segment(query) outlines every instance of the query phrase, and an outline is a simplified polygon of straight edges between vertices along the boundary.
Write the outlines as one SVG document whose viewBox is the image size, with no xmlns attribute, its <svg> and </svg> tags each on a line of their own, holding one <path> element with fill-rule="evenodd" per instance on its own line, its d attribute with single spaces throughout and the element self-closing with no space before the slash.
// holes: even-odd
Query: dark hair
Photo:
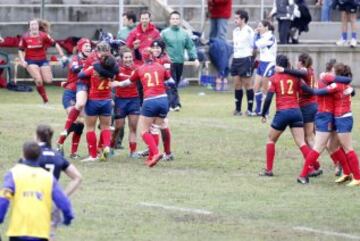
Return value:
<svg viewBox="0 0 360 241">
<path fill-rule="evenodd" d="M 107 42 L 103 41 L 102 41 L 96 45 L 96 50 L 99 52 L 110 52 L 110 46 Z"/>
<path fill-rule="evenodd" d="M 330 59 L 329 62 L 326 63 L 326 72 L 330 72 L 336 63 L 336 59 Z"/>
<path fill-rule="evenodd" d="M 109 70 L 113 70 L 116 64 L 116 59 L 111 55 L 103 55 L 100 60 L 100 63 L 103 68 Z"/>
<path fill-rule="evenodd" d="M 276 58 L 276 65 L 284 68 L 288 68 L 290 67 L 290 63 L 288 57 L 284 55 L 278 55 Z"/>
<path fill-rule="evenodd" d="M 267 27 L 269 31 L 274 31 L 275 29 L 273 25 L 270 21 L 266 20 L 262 20 L 261 23 L 264 27 Z"/>
<path fill-rule="evenodd" d="M 36 20 L 38 21 L 39 25 L 39 30 L 46 33 L 50 33 L 51 31 L 51 26 L 50 22 L 46 21 L 48 20 L 41 19 Z"/>
<path fill-rule="evenodd" d="M 37 160 L 41 154 L 41 149 L 39 145 L 34 141 L 26 141 L 23 145 L 23 155 L 26 160 L 33 161 L 37 161 Z"/>
<path fill-rule="evenodd" d="M 238 14 L 241 19 L 245 19 L 245 23 L 247 23 L 249 19 L 249 16 L 247 11 L 243 10 L 239 9 L 241 10 L 237 10 L 235 13 L 237 16 Z"/>
<path fill-rule="evenodd" d="M 169 15 L 170 18 L 172 15 L 178 15 L 180 18 L 181 14 L 177 11 L 172 11 Z"/>
<path fill-rule="evenodd" d="M 147 10 L 142 10 L 144 11 L 141 11 L 139 16 L 141 17 L 141 16 L 146 14 L 150 17 L 151 17 L 151 13 Z"/>
<path fill-rule="evenodd" d="M 136 15 L 133 11 L 129 11 L 125 13 L 124 12 L 123 16 L 127 16 L 125 17 L 129 20 L 131 20 L 135 23 L 137 19 L 136 20 Z"/>
<path fill-rule="evenodd" d="M 51 144 L 54 131 L 53 130 L 49 125 L 43 124 L 41 124 L 37 126 L 36 133 L 38 139 L 42 142 L 47 143 L 45 144 L 50 147 L 53 145 Z"/>
<path fill-rule="evenodd" d="M 132 50 L 126 46 L 122 46 L 120 49 L 120 58 L 122 59 L 125 53 L 131 53 L 132 55 Z"/>
<path fill-rule="evenodd" d="M 161 39 L 156 39 L 158 40 L 154 40 L 151 44 L 151 47 L 153 47 L 157 46 L 161 48 L 161 52 L 160 55 L 161 57 L 164 53 L 166 48 L 165 42 Z"/>
<path fill-rule="evenodd" d="M 300 61 L 304 67 L 308 68 L 312 66 L 313 62 L 311 56 L 307 53 L 303 53 L 299 55 L 298 59 L 299 63 Z"/>
<path fill-rule="evenodd" d="M 334 68 L 335 70 L 335 74 L 338 75 L 349 77 L 353 77 L 352 76 L 351 68 L 349 66 L 342 63 L 337 63 L 339 64 L 335 64 Z"/>
</svg>

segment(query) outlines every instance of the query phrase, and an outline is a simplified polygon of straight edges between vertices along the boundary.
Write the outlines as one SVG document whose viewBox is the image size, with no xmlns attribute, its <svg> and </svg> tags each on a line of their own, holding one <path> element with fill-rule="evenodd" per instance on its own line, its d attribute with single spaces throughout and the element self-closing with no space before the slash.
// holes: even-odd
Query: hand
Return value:
<svg viewBox="0 0 360 241">
<path fill-rule="evenodd" d="M 60 61 L 61 61 L 63 69 L 64 68 L 68 65 L 69 61 L 67 57 L 66 56 L 62 56 Z"/>
<path fill-rule="evenodd" d="M 262 116 L 264 117 L 261 117 L 261 121 L 263 124 L 267 122 L 267 120 L 266 116 Z"/>
<path fill-rule="evenodd" d="M 67 82 L 66 81 L 62 81 L 60 85 L 62 87 L 64 87 L 65 86 Z"/>
<path fill-rule="evenodd" d="M 25 61 L 23 61 L 23 63 L 22 61 L 20 65 L 24 68 L 26 69 L 28 67 L 28 63 Z"/>
<path fill-rule="evenodd" d="M 140 40 L 138 39 L 133 42 L 134 49 L 138 49 L 140 45 Z"/>
<path fill-rule="evenodd" d="M 343 91 L 343 93 L 345 96 L 351 95 L 354 89 L 351 87 L 349 87 L 347 88 Z"/>
<path fill-rule="evenodd" d="M 275 66 L 275 72 L 279 73 L 283 73 L 284 72 L 284 68 L 279 66 Z"/>
<path fill-rule="evenodd" d="M 194 61 L 194 66 L 198 69 L 200 67 L 200 63 L 198 59 L 197 59 L 195 60 Z"/>
<path fill-rule="evenodd" d="M 0 43 L 3 43 L 4 41 L 4 40 L 1 36 L 0 38 Z"/>
<path fill-rule="evenodd" d="M 326 75 L 325 71 L 324 73 L 323 71 L 322 74 L 321 72 L 319 76 L 322 81 Z"/>
</svg>

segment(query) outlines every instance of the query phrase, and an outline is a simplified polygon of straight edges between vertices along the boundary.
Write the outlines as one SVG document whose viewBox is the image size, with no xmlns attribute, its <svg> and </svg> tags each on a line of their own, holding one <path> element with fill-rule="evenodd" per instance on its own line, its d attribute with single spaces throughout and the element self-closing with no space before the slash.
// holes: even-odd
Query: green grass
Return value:
<svg viewBox="0 0 360 241">
<path fill-rule="evenodd" d="M 258 172 L 264 167 L 266 138 L 269 126 L 261 123 L 259 118 L 233 117 L 233 93 L 217 93 L 195 87 L 180 91 L 184 108 L 178 113 L 170 113 L 170 121 L 173 137 L 173 150 L 176 156 L 176 162 L 161 162 L 152 170 L 143 165 L 143 160 L 127 159 L 127 151 L 121 151 L 119 156 L 112 159 L 108 162 L 85 164 L 74 162 L 84 176 L 84 181 L 80 189 L 72 198 L 76 218 L 71 227 L 58 229 L 57 241 L 144 240 L 188 241 L 196 240 L 345 240 L 344 237 L 329 236 L 293 230 L 297 226 L 303 226 L 320 230 L 345 233 L 360 236 L 360 188 L 350 188 L 334 185 L 333 167 L 326 153 L 322 154 L 321 161 L 325 173 L 322 177 L 311 180 L 311 184 L 307 186 L 297 185 L 296 179 L 302 164 L 301 153 L 295 146 L 288 131 L 283 135 L 277 145 L 277 152 L 275 164 L 275 177 L 271 178 L 258 177 Z M 0 158 L 1 176 L 20 158 L 22 141 L 33 138 L 35 126 L 39 123 L 50 123 L 59 134 L 66 118 L 61 103 L 61 88 L 49 87 L 48 91 L 50 98 L 50 109 L 41 108 L 40 97 L 35 93 L 17 93 L 0 90 Z M 211 215 L 198 214 L 140 206 L 143 202 L 187 208 L 210 210 Z M 359 151 L 359 123 L 355 120 L 360 112 L 360 102 L 356 96 L 353 104 L 355 123 L 353 135 L 355 149 Z M 83 137 L 79 155 L 86 156 L 86 145 Z M 139 149 L 144 148 L 143 142 L 139 139 Z M 63 176 L 62 185 L 66 184 L 67 178 Z M 207 95 L 201 96 L 197 94 L 204 91 Z"/>
</svg>

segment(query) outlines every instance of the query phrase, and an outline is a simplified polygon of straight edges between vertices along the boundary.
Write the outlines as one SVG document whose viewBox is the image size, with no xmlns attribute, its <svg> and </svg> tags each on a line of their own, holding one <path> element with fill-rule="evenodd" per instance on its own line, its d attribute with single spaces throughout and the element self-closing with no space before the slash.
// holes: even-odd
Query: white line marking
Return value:
<svg viewBox="0 0 360 241">
<path fill-rule="evenodd" d="M 47 109 L 55 110 L 58 108 L 44 104 L 41 105 L 40 103 L 39 105 L 36 105 L 40 108 Z"/>
<path fill-rule="evenodd" d="M 336 232 L 330 231 L 326 231 L 309 228 L 308 227 L 296 226 L 298 227 L 293 227 L 294 230 L 308 232 L 322 234 L 330 236 L 335 236 L 349 239 L 356 240 L 360 240 L 360 236 L 353 235 L 349 234 Z"/>
<path fill-rule="evenodd" d="M 212 213 L 212 212 L 205 210 L 201 209 L 185 208 L 180 207 L 170 206 L 159 204 L 150 203 L 144 202 L 140 202 L 139 205 L 147 207 L 161 208 L 167 210 L 171 210 L 185 212 L 198 213 L 196 214 L 211 215 Z"/>
</svg>

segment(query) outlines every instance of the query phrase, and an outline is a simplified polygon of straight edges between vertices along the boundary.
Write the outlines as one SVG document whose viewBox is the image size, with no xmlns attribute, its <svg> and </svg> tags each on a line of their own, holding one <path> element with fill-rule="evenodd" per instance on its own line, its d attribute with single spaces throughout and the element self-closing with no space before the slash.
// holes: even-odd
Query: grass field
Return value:
<svg viewBox="0 0 360 241">
<path fill-rule="evenodd" d="M 265 145 L 269 124 L 261 124 L 259 118 L 233 117 L 233 93 L 218 93 L 195 87 L 191 87 L 181 91 L 184 108 L 178 113 L 170 113 L 170 120 L 173 136 L 173 150 L 177 159 L 172 162 L 161 162 L 152 170 L 143 165 L 143 160 L 135 160 L 127 158 L 127 151 L 122 151 L 108 162 L 84 164 L 76 161 L 74 163 L 84 176 L 83 184 L 72 200 L 76 216 L 73 225 L 59 230 L 57 240 L 68 241 L 141 240 L 145 241 L 242 240 L 360 240 L 360 188 L 350 188 L 335 185 L 332 165 L 326 153 L 322 154 L 321 161 L 325 174 L 319 178 L 312 179 L 310 185 L 304 186 L 295 183 L 302 164 L 301 155 L 287 131 L 277 145 L 277 152 L 275 164 L 275 178 L 258 177 L 258 172 L 264 167 Z M 62 91 L 59 87 L 48 87 L 50 102 L 46 109 L 40 102 L 40 97 L 35 93 L 17 93 L 0 90 L 0 154 L 1 176 L 16 162 L 21 153 L 21 146 L 24 140 L 33 138 L 35 126 L 39 123 L 50 123 L 59 134 L 65 119 L 65 114 L 60 103 Z M 353 109 L 355 113 L 354 140 L 354 147 L 360 153 L 359 124 L 356 117 L 360 114 L 359 97 L 354 97 Z M 80 149 L 80 155 L 86 155 L 86 145 L 83 137 Z M 67 178 L 63 177 L 62 184 L 66 184 Z M 141 140 L 139 150 L 144 147 Z M 6 224 L 0 230 L 4 233 Z M 197 93 L 206 92 L 204 96 Z"/>
</svg>

